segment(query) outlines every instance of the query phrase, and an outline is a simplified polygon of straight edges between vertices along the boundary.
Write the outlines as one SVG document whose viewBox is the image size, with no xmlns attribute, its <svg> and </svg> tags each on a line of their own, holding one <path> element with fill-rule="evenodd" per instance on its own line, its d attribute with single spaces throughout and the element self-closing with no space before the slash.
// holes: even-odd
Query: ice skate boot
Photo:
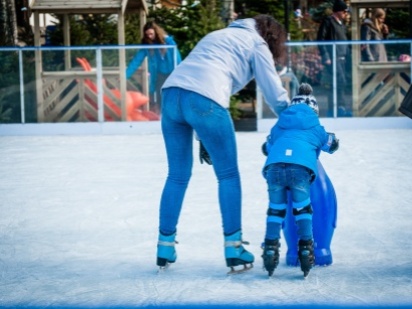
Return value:
<svg viewBox="0 0 412 309">
<path fill-rule="evenodd" d="M 299 240 L 298 249 L 298 253 L 300 264 L 301 270 L 303 271 L 305 279 L 308 276 L 309 272 L 314 264 L 314 253 L 313 240 Z"/>
<path fill-rule="evenodd" d="M 274 271 L 277 267 L 279 263 L 279 252 L 280 244 L 278 239 L 273 240 L 265 239 L 265 241 L 262 245 L 263 253 L 262 255 L 264 268 L 268 273 L 269 276 L 272 276 Z"/>
<path fill-rule="evenodd" d="M 250 244 L 247 242 L 242 240 L 242 235 L 241 230 L 235 233 L 224 237 L 225 241 L 224 245 L 225 247 L 225 251 L 226 265 L 231 269 L 227 274 L 236 274 L 244 272 L 251 269 L 253 266 L 254 258 L 253 254 L 244 249 L 243 244 Z M 235 269 L 235 266 L 244 266 L 240 269 Z"/>
<path fill-rule="evenodd" d="M 159 270 L 163 270 L 167 268 L 168 267 L 170 263 L 174 263 L 176 260 L 177 256 L 175 248 L 175 244 L 178 242 L 175 240 L 176 234 L 177 233 L 175 233 L 171 235 L 164 235 L 160 232 L 159 235 L 157 247 L 157 266 L 159 266 Z"/>
</svg>

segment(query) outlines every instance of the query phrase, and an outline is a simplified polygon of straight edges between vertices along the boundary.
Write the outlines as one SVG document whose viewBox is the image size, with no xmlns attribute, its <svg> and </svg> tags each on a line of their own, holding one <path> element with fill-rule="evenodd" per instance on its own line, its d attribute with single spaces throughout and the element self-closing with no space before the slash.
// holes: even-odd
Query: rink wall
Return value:
<svg viewBox="0 0 412 309">
<path fill-rule="evenodd" d="M 0 136 L 54 135 L 114 135 L 137 134 L 160 134 L 161 130 L 160 121 L 154 121 L 150 122 L 107 122 L 61 123 L 5 124 L 0 124 Z M 405 117 L 387 117 L 365 118 L 358 118 L 321 118 L 321 123 L 331 131 L 347 130 L 394 129 L 412 129 L 412 119 Z M 258 119 L 258 132 L 268 132 L 277 119 Z"/>
</svg>

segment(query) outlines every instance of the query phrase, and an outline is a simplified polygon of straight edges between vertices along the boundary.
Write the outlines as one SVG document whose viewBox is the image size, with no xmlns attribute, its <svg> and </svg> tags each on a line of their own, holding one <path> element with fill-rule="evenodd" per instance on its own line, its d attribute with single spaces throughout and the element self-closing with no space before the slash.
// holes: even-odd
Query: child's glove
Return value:
<svg viewBox="0 0 412 309">
<path fill-rule="evenodd" d="M 268 151 L 268 141 L 269 143 L 270 141 L 271 137 L 269 134 L 266 138 L 266 142 L 263 143 L 261 147 L 261 152 L 262 150 L 263 155 L 268 156 L 269 152 Z M 270 145 L 271 145 L 270 142 L 269 144 Z"/>
<path fill-rule="evenodd" d="M 329 152 L 332 154 L 333 153 L 337 150 L 339 149 L 339 139 L 337 139 L 334 133 L 331 133 L 327 132 L 329 136 L 332 140 L 329 148 Z"/>
<path fill-rule="evenodd" d="M 210 156 L 207 151 L 204 147 L 201 141 L 199 141 L 200 146 L 199 151 L 199 153 L 200 163 L 203 164 L 203 161 L 210 165 L 212 165 L 212 161 L 210 157 Z"/>
<path fill-rule="evenodd" d="M 264 142 L 261 147 L 261 152 L 262 150 L 263 155 L 268 156 L 267 146 L 267 142 Z"/>
</svg>

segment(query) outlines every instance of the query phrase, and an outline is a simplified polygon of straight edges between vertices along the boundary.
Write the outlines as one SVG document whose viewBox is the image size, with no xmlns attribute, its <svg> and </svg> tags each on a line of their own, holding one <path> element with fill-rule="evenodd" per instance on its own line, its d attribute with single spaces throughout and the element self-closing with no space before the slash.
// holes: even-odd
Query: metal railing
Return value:
<svg viewBox="0 0 412 309">
<path fill-rule="evenodd" d="M 49 47 L 0 48 L 0 80 L 0 123 L 79 122 L 96 121 L 94 122 L 136 120 L 127 117 L 127 102 L 129 94 L 140 93 L 146 97 L 150 96 L 148 89 L 148 70 L 145 64 L 130 80 L 125 81 L 125 73 L 120 71 L 119 54 L 126 53 L 126 63 L 140 49 L 172 48 L 174 52 L 174 63 L 176 64 L 175 46 L 150 46 L 135 45 L 131 46 Z M 298 83 L 307 82 L 311 84 L 319 105 L 321 117 L 369 117 L 402 116 L 397 110 L 411 83 L 412 69 L 411 62 L 401 61 L 400 55 L 412 55 L 412 40 L 388 40 L 384 41 L 310 42 L 288 42 L 288 67 L 281 77 L 287 90 L 292 97 Z M 361 56 L 362 50 L 368 44 L 384 44 L 389 60 L 385 62 L 363 62 Z M 258 89 L 256 98 L 258 117 L 263 118 L 275 117 L 264 104 L 264 100 Z M 320 45 L 331 46 L 332 64 L 331 69 L 327 68 L 319 52 Z M 349 51 L 344 60 L 344 72 L 339 73 L 338 65 L 340 60 L 336 56 L 337 47 L 345 44 Z M 86 58 L 92 67 L 88 71 L 78 62 L 78 58 Z M 140 109 L 150 111 L 150 101 Z M 340 84 L 341 79 L 346 81 L 345 85 Z M 126 87 L 121 85 L 126 82 Z"/>
</svg>

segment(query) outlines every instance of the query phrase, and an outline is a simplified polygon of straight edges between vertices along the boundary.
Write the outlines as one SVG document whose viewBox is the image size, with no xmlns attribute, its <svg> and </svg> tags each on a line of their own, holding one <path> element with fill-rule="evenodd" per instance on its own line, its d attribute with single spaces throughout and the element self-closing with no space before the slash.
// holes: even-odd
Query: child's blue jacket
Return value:
<svg viewBox="0 0 412 309">
<path fill-rule="evenodd" d="M 264 167 L 273 163 L 289 163 L 298 164 L 306 167 L 313 171 L 317 177 L 317 160 L 321 150 L 331 153 L 330 148 L 333 141 L 334 137 L 326 132 L 323 126 L 321 126 L 318 116 L 307 104 L 297 104 L 289 107 L 281 113 L 277 122 L 273 127 L 266 143 L 266 148 L 268 155 Z"/>
</svg>

